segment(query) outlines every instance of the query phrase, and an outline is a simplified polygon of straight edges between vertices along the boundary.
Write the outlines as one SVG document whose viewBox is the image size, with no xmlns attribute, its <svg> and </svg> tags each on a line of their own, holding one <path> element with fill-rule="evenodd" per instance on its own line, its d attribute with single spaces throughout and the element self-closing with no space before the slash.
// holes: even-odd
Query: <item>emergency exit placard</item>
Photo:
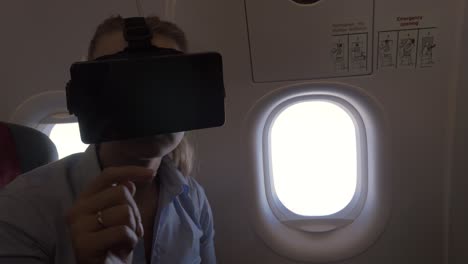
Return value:
<svg viewBox="0 0 468 264">
<path fill-rule="evenodd" d="M 372 73 L 372 53 L 374 4 L 374 0 L 339 0 L 329 1 L 323 0 L 313 4 L 307 5 L 298 4 L 291 0 L 246 0 L 247 20 L 253 76 L 254 82 L 264 82 L 326 78 L 345 76 L 366 75 Z"/>
</svg>

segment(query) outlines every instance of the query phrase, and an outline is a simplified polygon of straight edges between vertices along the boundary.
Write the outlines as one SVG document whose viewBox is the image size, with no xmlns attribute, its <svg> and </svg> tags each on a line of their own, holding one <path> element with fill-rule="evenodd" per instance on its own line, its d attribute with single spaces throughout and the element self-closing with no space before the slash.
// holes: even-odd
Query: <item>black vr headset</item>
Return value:
<svg viewBox="0 0 468 264">
<path fill-rule="evenodd" d="M 129 45 L 126 49 L 115 54 L 100 57 L 92 61 L 75 63 L 70 67 L 71 78 L 66 87 L 68 111 L 78 117 L 82 141 L 91 144 L 109 141 L 123 140 L 149 136 L 222 126 L 225 121 L 224 101 L 225 93 L 223 81 L 222 58 L 220 54 L 213 52 L 194 54 L 184 54 L 177 50 L 157 47 L 151 44 L 152 34 L 143 17 L 125 18 L 124 36 Z"/>
</svg>

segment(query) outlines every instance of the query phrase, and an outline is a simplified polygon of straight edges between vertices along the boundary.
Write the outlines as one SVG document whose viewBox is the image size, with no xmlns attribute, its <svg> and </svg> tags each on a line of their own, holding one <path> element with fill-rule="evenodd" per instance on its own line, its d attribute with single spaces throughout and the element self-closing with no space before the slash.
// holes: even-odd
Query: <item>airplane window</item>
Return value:
<svg viewBox="0 0 468 264">
<path fill-rule="evenodd" d="M 376 241 L 385 228 L 390 213 L 391 193 L 387 187 L 391 185 L 385 158 L 388 153 L 387 119 L 378 101 L 367 95 L 361 88 L 337 83 L 305 83 L 278 88 L 260 98 L 250 110 L 245 122 L 246 156 L 246 165 L 250 168 L 248 176 L 252 200 L 251 215 L 256 231 L 264 242 L 277 253 L 291 259 L 303 262 L 334 262 L 352 257 L 364 251 Z"/>
<path fill-rule="evenodd" d="M 81 142 L 80 133 L 78 123 L 64 123 L 62 124 L 55 124 L 52 128 L 49 136 L 56 146 L 60 159 L 75 153 L 84 152 L 88 145 Z"/>
<path fill-rule="evenodd" d="M 357 183 L 357 150 L 356 129 L 352 118 L 341 106 L 327 101 L 313 100 L 297 103 L 289 106 L 282 110 L 272 122 L 269 138 L 270 142 L 270 163 L 273 191 L 281 203 L 290 211 L 298 215 L 307 216 L 325 216 L 334 214 L 345 208 L 351 201 L 355 194 Z"/>
</svg>

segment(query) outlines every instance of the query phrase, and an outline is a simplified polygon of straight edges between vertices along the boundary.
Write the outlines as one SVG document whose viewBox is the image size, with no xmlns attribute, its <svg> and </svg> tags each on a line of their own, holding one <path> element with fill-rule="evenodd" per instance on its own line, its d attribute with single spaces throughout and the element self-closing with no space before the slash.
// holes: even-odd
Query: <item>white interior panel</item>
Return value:
<svg viewBox="0 0 468 264">
<path fill-rule="evenodd" d="M 468 116 L 468 88 L 467 90 L 468 82 L 468 52 L 464 47 L 468 47 L 468 19 L 467 21 L 468 10 L 465 5 L 464 14 L 464 20 L 460 15 L 459 20 L 463 26 L 461 47 L 463 47 L 460 53 L 460 69 L 459 67 L 460 77 L 457 86 L 457 91 L 453 95 L 456 100 L 456 106 L 454 103 L 451 109 L 454 114 L 451 119 L 454 121 L 454 131 L 449 135 L 453 141 L 453 151 L 448 158 L 451 162 L 452 166 L 447 169 L 452 177 L 448 178 L 449 184 L 450 198 L 448 201 L 450 214 L 448 221 L 450 224 L 447 230 L 447 235 L 449 240 L 448 247 L 449 263 L 459 264 L 468 262 L 468 252 L 467 248 L 468 242 L 468 212 L 467 208 L 468 194 L 467 190 L 468 188 Z"/>
<path fill-rule="evenodd" d="M 176 1 L 174 0 L 138 0 L 141 4 L 143 11 L 143 15 L 146 16 L 155 15 L 161 18 L 162 19 L 172 21 L 174 20 Z"/>
<path fill-rule="evenodd" d="M 372 56 L 373 20 L 374 0 L 339 0 L 331 1 L 323 0 L 311 5 L 300 5 L 290 0 L 246 0 L 246 7 L 253 72 L 253 77 L 256 82 L 295 80 L 369 74 L 372 70 L 371 60 Z"/>
</svg>

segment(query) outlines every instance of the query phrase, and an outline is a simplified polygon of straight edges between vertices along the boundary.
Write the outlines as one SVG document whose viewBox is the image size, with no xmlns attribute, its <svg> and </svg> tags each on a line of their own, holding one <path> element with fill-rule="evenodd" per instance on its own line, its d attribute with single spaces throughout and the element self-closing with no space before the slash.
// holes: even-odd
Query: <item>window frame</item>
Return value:
<svg viewBox="0 0 468 264">
<path fill-rule="evenodd" d="M 366 137 L 363 120 L 358 111 L 349 103 L 339 97 L 328 95 L 308 95 L 293 97 L 277 105 L 270 113 L 265 123 L 263 131 L 263 153 L 265 186 L 268 202 L 274 214 L 279 221 L 293 228 L 309 232 L 325 232 L 333 230 L 349 224 L 359 215 L 363 208 L 367 197 L 367 166 Z M 314 101 L 325 102 L 333 104 L 339 107 L 346 112 L 353 122 L 355 130 L 356 140 L 356 154 L 357 169 L 356 173 L 357 181 L 355 191 L 352 199 L 343 209 L 331 215 L 319 216 L 310 216 L 298 215 L 287 208 L 279 199 L 275 191 L 272 169 L 271 146 L 271 131 L 276 118 L 289 107 L 299 103 Z"/>
<path fill-rule="evenodd" d="M 70 115 L 66 112 L 56 112 L 50 114 L 41 120 L 37 125 L 37 129 L 49 136 L 52 130 L 55 125 L 60 124 L 78 123 L 76 116 Z"/>
<path fill-rule="evenodd" d="M 66 92 L 63 90 L 54 90 L 52 91 L 47 91 L 36 94 L 27 99 L 18 106 L 10 117 L 10 122 L 30 127 L 38 130 L 47 135 L 49 135 L 52 126 L 54 122 L 58 123 L 77 122 L 76 117 L 72 116 L 68 118 L 54 118 L 54 116 L 66 113 L 68 113 L 66 102 Z"/>
<path fill-rule="evenodd" d="M 386 228 L 391 214 L 391 205 L 393 181 L 391 175 L 394 171 L 392 162 L 390 158 L 391 148 L 388 119 L 382 104 L 365 89 L 350 84 L 323 81 L 325 82 L 304 82 L 273 87 L 260 94 L 257 100 L 253 101 L 245 117 L 242 130 L 241 140 L 245 153 L 241 158 L 246 167 L 245 180 L 248 187 L 245 191 L 249 202 L 245 205 L 248 209 L 253 230 L 264 243 L 276 253 L 288 259 L 303 262 L 326 263 L 340 261 L 356 256 L 365 251 L 379 239 Z M 366 136 L 365 140 L 367 149 L 363 149 L 369 159 L 365 168 L 367 172 L 367 187 L 366 198 L 361 211 L 354 220 L 330 231 L 306 230 L 296 227 L 301 225 L 300 220 L 309 223 L 314 220 L 315 226 L 340 225 L 329 219 L 313 219 L 299 220 L 292 226 L 278 219 L 268 201 L 265 180 L 264 135 L 265 125 L 273 110 L 284 102 L 294 98 L 308 96 L 329 96 L 338 98 L 352 105 L 362 119 L 364 124 L 362 128 Z"/>
<path fill-rule="evenodd" d="M 49 137 L 52 129 L 56 124 L 70 123 L 74 123 L 78 122 L 76 116 L 69 115 L 66 103 L 66 92 L 63 90 L 52 90 L 35 94 L 28 98 L 17 106 L 15 110 L 10 117 L 9 122 L 29 127 L 37 130 L 43 133 Z"/>
</svg>

